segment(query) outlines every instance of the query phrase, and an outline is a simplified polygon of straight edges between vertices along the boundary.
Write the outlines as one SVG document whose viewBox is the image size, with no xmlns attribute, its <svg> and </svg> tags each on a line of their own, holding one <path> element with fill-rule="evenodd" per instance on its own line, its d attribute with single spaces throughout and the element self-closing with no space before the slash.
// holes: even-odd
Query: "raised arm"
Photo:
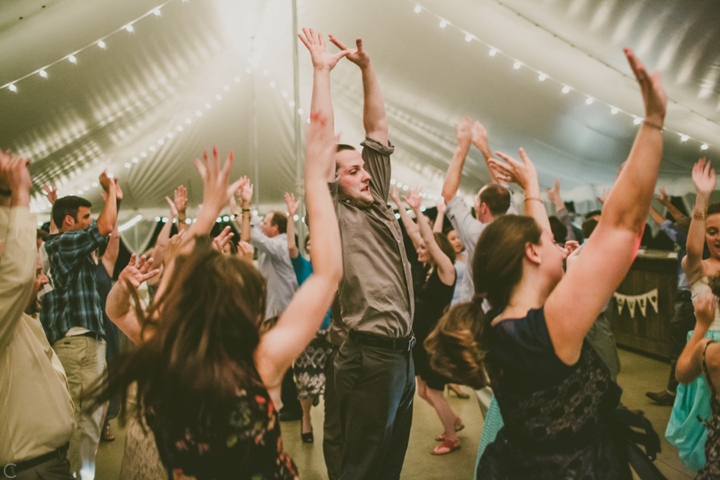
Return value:
<svg viewBox="0 0 720 480">
<path fill-rule="evenodd" d="M 287 234 L 287 242 L 289 255 L 292 260 L 298 257 L 299 253 L 298 247 L 295 240 L 295 223 L 294 216 L 298 209 L 300 202 L 295 200 L 295 194 L 285 193 L 285 200 L 288 210 L 288 218 L 286 234 Z"/>
<path fill-rule="evenodd" d="M 665 206 L 668 212 L 673 218 L 676 222 L 677 221 L 685 217 L 687 217 L 673 204 L 663 188 L 659 188 L 659 195 L 655 198 L 664 206 Z"/>
<path fill-rule="evenodd" d="M 378 80 L 368 53 L 364 48 L 361 37 L 356 39 L 356 50 L 350 50 L 334 36 L 330 35 L 329 37 L 332 42 L 345 53 L 347 59 L 356 64 L 361 69 L 364 97 L 363 121 L 366 137 L 374 140 L 385 146 L 389 146 L 388 139 L 388 123 L 384 104 Z"/>
<path fill-rule="evenodd" d="M 326 45 L 322 34 L 311 29 L 303 29 L 302 33 L 297 35 L 310 53 L 313 66 L 313 86 L 311 104 L 311 111 L 320 113 L 327 119 L 322 128 L 328 130 L 330 135 L 334 135 L 334 114 L 331 97 L 330 73 L 340 59 L 350 52 L 345 48 L 341 48 L 340 52 L 333 54 L 327 52 Z M 335 180 L 335 164 L 326 164 L 326 182 Z"/>
<path fill-rule="evenodd" d="M 419 229 L 426 248 L 427 248 L 437 267 L 439 277 L 442 283 L 446 285 L 452 285 L 455 283 L 456 271 L 453 263 L 438 245 L 435 239 L 435 234 L 429 225 L 429 221 L 420 210 L 421 202 L 421 198 L 417 189 L 412 189 L 407 197 L 403 197 L 405 201 L 415 213 L 418 220 Z"/>
<path fill-rule="evenodd" d="M 57 189 L 53 183 L 47 183 L 41 187 L 41 192 L 47 199 L 52 206 L 54 204 L 58 197 Z M 50 229 L 49 234 L 56 234 L 59 232 L 58 228 L 55 224 L 51 215 Z"/>
<path fill-rule="evenodd" d="M 120 246 L 120 239 L 118 223 L 116 222 L 112 232 L 111 233 L 104 253 L 102 257 L 102 262 L 105 269 L 109 276 L 112 277 L 119 254 Z"/>
<path fill-rule="evenodd" d="M 187 192 L 186 188 L 181 184 L 174 192 L 174 198 L 173 202 L 176 212 L 177 222 L 177 226 L 178 232 L 189 229 L 188 228 L 186 221 L 187 218 L 186 213 L 188 201 L 187 198 Z"/>
<path fill-rule="evenodd" d="M 413 244 L 416 249 L 422 244 L 422 238 L 419 227 L 412 219 L 406 210 L 400 199 L 398 187 L 394 184 L 390 195 L 396 206 L 397 204 L 398 211 L 406 231 Z"/>
<path fill-rule="evenodd" d="M 144 255 L 136 262 L 136 255 L 133 253 L 128 264 L 120 274 L 118 280 L 109 293 L 106 302 L 106 313 L 111 321 L 136 345 L 142 342 L 141 334 L 142 328 L 132 302 L 132 289 L 137 290 L 143 282 L 157 276 L 160 271 L 156 269 L 152 271 L 153 259 L 146 260 Z"/>
<path fill-rule="evenodd" d="M 444 222 L 446 209 L 446 206 L 443 198 L 441 197 L 436 203 L 437 214 L 435 221 L 433 225 L 433 232 L 442 233 L 443 231 Z"/>
<path fill-rule="evenodd" d="M 593 234 L 584 246 L 574 266 L 557 285 L 545 302 L 545 316 L 548 329 L 557 356 L 568 365 L 574 364 L 579 357 L 584 337 L 628 271 L 634 259 L 642 237 L 662 158 L 662 130 L 666 109 L 666 96 L 658 73 L 648 74 L 640 61 L 629 48 L 624 51 L 640 86 L 645 106 L 645 119 L 638 132 L 628 159 L 604 205 L 603 214 Z M 589 278 L 593 279 L 593 295 L 587 295 L 587 282 Z"/>
<path fill-rule="evenodd" d="M 455 125 L 456 135 L 456 150 L 448 168 L 442 189 L 442 196 L 447 204 L 456 196 L 459 188 L 464 163 L 470 147 L 472 136 L 471 127 L 472 129 L 472 120 L 466 116 L 460 120 L 460 123 Z"/>
<path fill-rule="evenodd" d="M 715 318 L 715 314 L 718 304 L 718 298 L 711 292 L 706 292 L 695 300 L 695 311 L 696 323 L 693 333 L 687 343 L 677 361 L 675 372 L 676 378 L 679 382 L 687 384 L 691 382 L 702 373 L 702 354 L 706 344 L 711 340 L 704 338 Z"/>
<path fill-rule="evenodd" d="M 479 149 L 483 156 L 491 176 L 492 181 L 503 186 L 508 187 L 508 183 L 500 173 L 496 167 L 489 161 L 494 158 L 493 154 L 489 146 L 487 132 L 483 125 L 478 121 L 475 121 L 473 125 L 472 134 L 472 143 Z"/>
<path fill-rule="evenodd" d="M 494 158 L 489 161 L 498 172 L 501 177 L 518 184 L 524 191 L 525 215 L 533 217 L 543 229 L 551 232 L 551 229 L 545 206 L 540 197 L 540 190 L 537 176 L 537 172 L 532 162 L 522 147 L 519 151 L 521 162 L 501 152 L 495 153 L 507 163 L 502 163 Z"/>
<path fill-rule="evenodd" d="M 682 262 L 683 269 L 691 283 L 703 276 L 702 267 L 702 257 L 705 240 L 705 222 L 711 193 L 715 189 L 716 179 L 716 175 L 709 162 L 705 158 L 701 158 L 693 167 L 692 178 L 696 188 L 697 193 L 695 205 L 693 209 L 692 217 L 688 232 L 687 243 L 686 247 L 687 253 Z"/>
<path fill-rule="evenodd" d="M 254 187 L 246 177 L 242 177 L 240 185 L 237 194 L 241 207 L 241 219 L 239 223 L 236 216 L 236 222 L 240 227 L 241 234 L 240 241 L 248 243 L 251 241 L 251 220 L 252 216 L 251 209 L 251 204 L 253 196 Z"/>
<path fill-rule="evenodd" d="M 552 188 L 546 190 L 549 199 L 554 205 L 556 211 L 556 215 L 564 224 L 567 230 L 566 241 L 574 241 L 576 238 L 572 226 L 572 221 L 560 194 L 560 178 L 557 178 Z"/>
<path fill-rule="evenodd" d="M 118 183 L 117 178 L 110 178 L 105 170 L 99 177 L 99 181 L 106 195 L 104 207 L 97 220 L 97 225 L 99 233 L 103 236 L 107 237 L 112 231 L 117 220 L 117 193 Z"/>
<path fill-rule="evenodd" d="M 306 204 L 310 234 L 313 240 L 313 250 L 323 254 L 312 256 L 314 274 L 305 281 L 279 319 L 278 324 L 262 337 L 254 355 L 258 372 L 268 390 L 279 391 L 284 373 L 314 337 L 334 299 L 338 284 L 342 277 L 342 259 L 339 229 L 334 207 L 327 184 L 326 172 L 329 164 L 334 164 L 335 137 L 326 127 L 327 118 L 313 111 L 307 133 L 305 177 Z"/>
<path fill-rule="evenodd" d="M 657 211 L 654 207 L 650 206 L 649 214 L 655 223 L 659 225 L 659 226 L 663 224 L 666 220 L 661 213 Z"/>
</svg>

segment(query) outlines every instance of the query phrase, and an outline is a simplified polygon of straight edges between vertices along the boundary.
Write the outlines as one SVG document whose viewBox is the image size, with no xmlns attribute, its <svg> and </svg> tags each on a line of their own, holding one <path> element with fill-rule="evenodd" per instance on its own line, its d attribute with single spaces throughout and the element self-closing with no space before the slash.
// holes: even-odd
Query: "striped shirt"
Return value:
<svg viewBox="0 0 720 480">
<path fill-rule="evenodd" d="M 42 296 L 41 320 L 50 344 L 62 339 L 71 328 L 80 327 L 105 336 L 103 324 L 103 311 L 100 297 L 98 293 L 95 272 L 97 266 L 90 255 L 108 240 L 98 231 L 97 224 L 94 220 L 86 230 L 71 231 L 49 236 L 45 243 L 45 249 L 48 256 L 53 283 L 53 290 Z"/>
</svg>

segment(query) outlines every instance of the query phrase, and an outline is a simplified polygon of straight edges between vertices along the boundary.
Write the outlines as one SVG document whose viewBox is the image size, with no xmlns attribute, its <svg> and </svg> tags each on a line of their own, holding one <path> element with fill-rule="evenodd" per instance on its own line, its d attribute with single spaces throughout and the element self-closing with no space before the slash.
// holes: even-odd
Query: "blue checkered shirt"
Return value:
<svg viewBox="0 0 720 480">
<path fill-rule="evenodd" d="M 49 236 L 44 245 L 49 260 L 53 286 L 53 290 L 42 296 L 41 320 L 50 345 L 62 338 L 71 327 L 82 327 L 99 334 L 105 335 L 103 324 L 103 311 L 100 297 L 98 293 L 95 273 L 96 265 L 90 254 L 108 241 L 98 230 L 97 224 L 94 220 L 86 230 L 71 231 Z"/>
</svg>

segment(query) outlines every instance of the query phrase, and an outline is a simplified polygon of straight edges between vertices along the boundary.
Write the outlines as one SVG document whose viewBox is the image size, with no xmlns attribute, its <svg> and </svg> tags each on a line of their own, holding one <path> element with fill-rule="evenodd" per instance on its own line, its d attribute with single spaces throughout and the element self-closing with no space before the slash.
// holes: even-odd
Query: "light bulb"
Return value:
<svg viewBox="0 0 720 480">
<path fill-rule="evenodd" d="M 229 85 L 225 85 L 223 88 L 225 92 L 229 91 L 230 88 Z"/>
<path fill-rule="evenodd" d="M 202 115 L 202 111 L 198 110 L 197 109 L 196 114 L 199 117 L 203 116 Z"/>
<path fill-rule="evenodd" d="M 415 14 L 416 13 L 420 13 L 422 11 L 422 7 L 418 5 L 416 5 L 414 9 Z"/>
<path fill-rule="evenodd" d="M 471 42 L 473 39 L 473 35 L 468 33 L 469 34 L 466 34 L 465 38 L 466 42 Z"/>
<path fill-rule="evenodd" d="M 611 112 L 612 115 L 614 115 L 618 113 L 619 111 L 619 109 L 615 107 L 612 107 L 610 112 Z"/>
<path fill-rule="evenodd" d="M 125 26 L 125 30 L 132 33 L 134 30 L 134 28 L 132 24 L 129 24 Z"/>
<path fill-rule="evenodd" d="M 681 134 L 680 140 L 682 141 L 680 142 L 685 142 L 689 140 L 689 136 L 684 134 Z"/>
<path fill-rule="evenodd" d="M 513 66 L 513 68 L 517 70 L 521 68 L 521 62 L 517 61 L 516 61 Z"/>
<path fill-rule="evenodd" d="M 297 112 L 298 112 L 299 115 L 302 115 L 304 112 L 305 111 L 301 108 L 299 108 Z"/>
<path fill-rule="evenodd" d="M 105 49 L 106 48 L 106 44 L 103 40 L 99 40 L 97 44 L 101 49 Z"/>
<path fill-rule="evenodd" d="M 153 14 L 156 16 L 160 16 L 161 14 L 160 8 L 157 8 L 153 10 Z"/>
<path fill-rule="evenodd" d="M 710 147 L 706 144 L 702 144 L 700 148 L 702 149 L 700 150 L 704 150 L 703 151 L 708 149 Z"/>
<path fill-rule="evenodd" d="M 237 83 L 241 82 L 240 81 L 240 77 L 236 77 L 238 76 L 234 77 L 234 81 Z"/>
<path fill-rule="evenodd" d="M 489 52 L 489 55 L 494 57 L 497 53 L 498 52 L 495 48 L 491 48 Z"/>
<path fill-rule="evenodd" d="M 144 158 L 147 157 L 147 153 L 144 151 L 142 152 L 141 152 L 140 156 Z"/>
<path fill-rule="evenodd" d="M 48 76 L 47 72 L 43 69 L 42 69 L 38 71 L 38 74 L 43 78 L 47 78 Z"/>
<path fill-rule="evenodd" d="M 77 62 L 77 58 L 72 54 L 67 57 L 70 62 L 74 64 Z"/>
<path fill-rule="evenodd" d="M 13 84 L 12 83 L 8 85 L 8 89 L 13 92 L 17 92 L 17 87 Z"/>
<path fill-rule="evenodd" d="M 189 117 L 188 116 L 185 120 L 185 123 L 189 125 L 190 124 L 192 123 L 192 119 Z"/>
<path fill-rule="evenodd" d="M 288 96 L 288 92 L 284 90 L 281 93 L 282 97 L 286 98 Z"/>
<path fill-rule="evenodd" d="M 440 28 L 445 28 L 447 25 L 447 21 L 445 20 L 441 20 L 439 24 Z"/>
<path fill-rule="evenodd" d="M 131 164 L 130 163 L 126 163 L 124 164 L 125 168 L 130 168 L 131 166 Z"/>
<path fill-rule="evenodd" d="M 565 85 L 562 89 L 562 93 L 565 94 L 569 93 L 570 89 L 570 87 L 566 86 Z"/>
<path fill-rule="evenodd" d="M 271 83 L 270 81 L 270 86 L 271 88 L 275 88 L 276 86 L 276 84 L 273 80 Z"/>
<path fill-rule="evenodd" d="M 205 103 L 205 108 L 207 109 L 211 109 L 212 105 L 208 102 L 209 103 Z"/>
<path fill-rule="evenodd" d="M 252 69 L 249 67 L 246 68 L 246 73 L 250 74 L 252 73 Z"/>
<path fill-rule="evenodd" d="M 591 105 L 594 101 L 595 100 L 591 97 L 588 97 L 585 101 L 585 102 L 587 105 Z"/>
<path fill-rule="evenodd" d="M 290 108 L 291 107 L 294 107 L 295 105 L 294 99 L 293 101 L 292 99 L 289 103 Z"/>
<path fill-rule="evenodd" d="M 134 163 L 138 163 L 139 161 L 140 160 L 136 157 L 133 157 L 132 162 Z"/>
<path fill-rule="evenodd" d="M 640 125 L 638 124 L 642 123 L 643 119 L 639 117 L 635 117 L 633 121 L 634 125 Z"/>
<path fill-rule="evenodd" d="M 538 80 L 542 82 L 543 81 L 547 79 L 547 75 L 543 73 L 540 73 L 538 77 Z"/>
</svg>

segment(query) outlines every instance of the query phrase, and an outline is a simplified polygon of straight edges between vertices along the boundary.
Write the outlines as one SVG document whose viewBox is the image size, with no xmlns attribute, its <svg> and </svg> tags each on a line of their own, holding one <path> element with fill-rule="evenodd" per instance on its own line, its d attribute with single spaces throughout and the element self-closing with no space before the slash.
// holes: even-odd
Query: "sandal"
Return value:
<svg viewBox="0 0 720 480">
<path fill-rule="evenodd" d="M 455 428 L 455 432 L 458 432 L 464 429 L 465 427 L 460 417 L 456 417 Z M 444 432 L 437 436 L 435 440 L 438 441 L 445 441 L 445 436 Z"/>
<path fill-rule="evenodd" d="M 448 394 L 453 393 L 454 393 L 457 398 L 462 399 L 469 399 L 470 395 L 462 391 L 461 387 L 455 388 L 452 384 L 448 384 Z"/>
<path fill-rule="evenodd" d="M 452 452 L 453 451 L 457 450 L 461 447 L 459 439 L 455 442 L 452 442 L 445 440 L 431 451 L 431 455 L 444 455 Z"/>
<path fill-rule="evenodd" d="M 102 433 L 102 440 L 108 442 L 114 441 L 115 440 L 115 436 L 111 429 L 110 423 L 106 422 L 103 428 Z"/>
</svg>

